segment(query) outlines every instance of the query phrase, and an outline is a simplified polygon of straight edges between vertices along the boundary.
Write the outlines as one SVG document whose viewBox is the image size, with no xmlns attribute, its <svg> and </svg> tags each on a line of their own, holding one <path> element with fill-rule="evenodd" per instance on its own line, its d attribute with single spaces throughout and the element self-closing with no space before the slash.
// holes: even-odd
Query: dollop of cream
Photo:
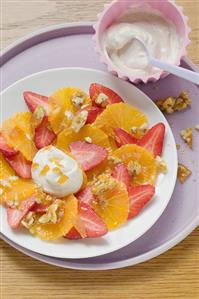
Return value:
<svg viewBox="0 0 199 299">
<path fill-rule="evenodd" d="M 43 191 L 58 197 L 63 197 L 76 192 L 80 189 L 83 183 L 83 173 L 76 160 L 73 159 L 73 158 L 57 148 L 53 146 L 49 146 L 39 150 L 36 154 L 33 160 L 32 167 L 32 177 L 35 183 L 42 188 Z"/>
<path fill-rule="evenodd" d="M 160 69 L 153 67 L 149 65 L 146 53 L 139 41 L 132 39 L 135 37 L 142 40 L 153 57 L 171 63 L 175 63 L 177 59 L 182 42 L 181 38 L 178 34 L 174 25 L 168 20 L 158 11 L 146 6 L 147 7 L 135 7 L 131 8 L 121 17 L 106 30 L 102 38 L 102 47 L 105 54 L 110 61 L 115 67 L 128 75 L 139 77 L 153 76 L 162 72 Z"/>
</svg>

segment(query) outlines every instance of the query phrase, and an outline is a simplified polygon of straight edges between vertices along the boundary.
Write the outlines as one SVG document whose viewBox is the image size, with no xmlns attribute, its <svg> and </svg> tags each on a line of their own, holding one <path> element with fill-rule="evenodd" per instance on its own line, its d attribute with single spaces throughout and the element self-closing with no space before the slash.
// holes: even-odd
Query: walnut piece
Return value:
<svg viewBox="0 0 199 299">
<path fill-rule="evenodd" d="M 184 183 L 186 180 L 191 174 L 192 173 L 191 170 L 184 165 L 180 163 L 178 165 L 178 178 L 181 183 Z"/>
<path fill-rule="evenodd" d="M 85 125 L 88 115 L 88 111 L 84 111 L 86 110 L 82 111 L 74 117 L 72 122 L 71 127 L 76 133 L 79 132 L 80 129 Z"/>
<path fill-rule="evenodd" d="M 169 114 L 171 114 L 177 111 L 181 111 L 186 109 L 187 107 L 191 106 L 192 101 L 188 95 L 185 91 L 182 91 L 178 97 L 172 97 L 172 96 L 165 99 L 161 99 L 156 101 L 156 105 L 158 106 L 160 110 Z"/>
<path fill-rule="evenodd" d="M 127 166 L 128 171 L 130 175 L 139 175 L 141 173 L 142 169 L 141 165 L 136 161 L 130 161 Z"/>
<path fill-rule="evenodd" d="M 113 178 L 109 172 L 106 172 L 102 174 L 95 178 L 94 179 L 93 183 L 91 187 L 91 189 L 94 195 L 100 195 L 105 192 L 109 190 L 111 190 L 117 185 L 117 181 Z"/>
<path fill-rule="evenodd" d="M 108 157 L 108 161 L 116 165 L 117 164 L 121 163 L 123 161 L 117 157 L 110 155 Z"/>
<path fill-rule="evenodd" d="M 83 139 L 88 143 L 92 143 L 92 138 L 88 136 L 87 136 Z"/>
<path fill-rule="evenodd" d="M 190 149 L 192 149 L 193 133 L 193 132 L 192 128 L 188 128 L 183 130 L 180 132 L 180 134 L 182 138 L 188 145 Z"/>
<path fill-rule="evenodd" d="M 44 224 L 51 223 L 55 223 L 53 224 L 57 223 L 58 219 L 58 215 L 57 215 L 60 208 L 63 204 L 64 203 L 60 200 L 55 200 L 55 202 L 49 206 L 46 213 L 39 218 L 39 223 Z"/>
<path fill-rule="evenodd" d="M 100 93 L 95 100 L 95 103 L 102 106 L 102 107 L 106 107 L 107 103 L 108 97 L 106 94 L 102 93 Z"/>
</svg>

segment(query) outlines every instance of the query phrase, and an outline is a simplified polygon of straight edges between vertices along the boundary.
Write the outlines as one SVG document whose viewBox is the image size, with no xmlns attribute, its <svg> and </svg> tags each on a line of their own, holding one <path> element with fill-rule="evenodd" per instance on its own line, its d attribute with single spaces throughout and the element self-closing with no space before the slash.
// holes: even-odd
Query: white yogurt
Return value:
<svg viewBox="0 0 199 299">
<path fill-rule="evenodd" d="M 63 197 L 76 192 L 81 188 L 83 181 L 83 173 L 78 164 L 76 160 L 75 160 L 68 155 L 62 151 L 53 146 L 49 146 L 38 151 L 35 156 L 33 160 L 32 169 L 32 177 L 35 183 L 42 188 L 43 191 L 58 197 Z"/>
<path fill-rule="evenodd" d="M 147 57 L 145 51 L 138 41 L 132 39 L 136 37 L 142 40 L 153 57 L 157 58 L 170 63 L 175 63 L 181 46 L 181 39 L 177 33 L 173 24 L 167 20 L 157 11 L 149 7 L 135 7 L 128 10 L 128 13 L 124 14 L 120 19 L 106 30 L 102 39 L 102 44 L 103 50 L 112 64 L 120 70 L 128 75 L 140 77 L 152 76 L 161 73 L 160 69 L 148 65 Z"/>
</svg>

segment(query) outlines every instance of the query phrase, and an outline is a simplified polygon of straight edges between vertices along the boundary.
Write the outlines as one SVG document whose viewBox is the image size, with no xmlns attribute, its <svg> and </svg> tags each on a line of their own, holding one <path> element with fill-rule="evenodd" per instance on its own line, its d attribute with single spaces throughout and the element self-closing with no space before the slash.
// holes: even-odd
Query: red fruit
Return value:
<svg viewBox="0 0 199 299">
<path fill-rule="evenodd" d="M 48 109 L 48 97 L 32 92 L 28 91 L 26 91 L 23 93 L 24 99 L 28 107 L 31 112 L 35 112 L 34 111 L 38 105 L 44 107 L 45 111 L 49 110 Z"/>
<path fill-rule="evenodd" d="M 138 139 L 134 137 L 126 131 L 120 128 L 116 128 L 114 129 L 115 135 L 115 140 L 118 147 L 121 147 L 122 145 L 129 144 L 136 144 L 138 143 Z"/>
<path fill-rule="evenodd" d="M 103 112 L 104 110 L 105 109 L 96 106 L 92 106 L 92 107 L 85 110 L 89 112 L 88 113 L 86 124 L 90 124 L 94 122 L 99 114 Z"/>
<path fill-rule="evenodd" d="M 30 179 L 31 177 L 31 165 L 32 163 L 25 158 L 21 153 L 19 153 L 14 156 L 9 157 L 5 157 L 5 158 L 8 163 L 15 171 L 18 176 L 23 178 L 26 179 Z"/>
<path fill-rule="evenodd" d="M 150 129 L 147 132 L 138 142 L 138 144 L 154 154 L 154 156 L 161 156 L 163 147 L 163 144 L 165 132 L 165 125 L 162 123 L 158 123 Z"/>
<path fill-rule="evenodd" d="M 118 180 L 118 181 L 122 182 L 126 185 L 127 191 L 131 186 L 131 179 L 128 171 L 126 167 L 123 163 L 119 163 L 121 164 L 116 165 L 114 169 L 113 168 L 112 176 Z"/>
<path fill-rule="evenodd" d="M 100 93 L 102 93 L 106 95 L 108 97 L 107 102 L 108 104 L 112 104 L 116 103 L 123 102 L 122 98 L 115 92 L 109 88 L 97 83 L 92 83 L 90 86 L 89 91 L 90 97 L 94 102 L 96 98 L 97 98 Z"/>
<path fill-rule="evenodd" d="M 78 231 L 74 228 L 76 227 L 74 227 L 67 233 L 68 234 L 64 237 L 71 240 L 75 240 L 80 239 L 82 238 Z"/>
<path fill-rule="evenodd" d="M 100 237 L 106 234 L 108 230 L 106 226 L 99 216 L 96 214 L 90 206 L 79 200 L 78 205 L 79 212 L 78 216 L 83 227 L 82 228 L 85 232 L 85 237 L 90 238 L 95 238 Z M 69 233 L 69 238 L 72 239 L 76 239 L 80 237 L 80 235 L 77 231 L 77 230 L 73 228 Z M 68 239 L 68 234 L 66 236 Z"/>
<path fill-rule="evenodd" d="M 44 116 L 42 122 L 37 126 L 35 130 L 35 134 L 34 138 L 35 144 L 38 149 L 40 149 L 51 144 L 55 140 L 56 136 L 54 132 L 48 128 L 48 117 L 46 116 Z"/>
<path fill-rule="evenodd" d="M 104 147 L 93 144 L 90 144 L 84 141 L 75 141 L 77 142 L 72 142 L 69 146 L 71 152 L 77 160 L 82 166 L 84 171 L 87 171 L 93 168 L 102 162 L 107 156 L 107 151 Z"/>
<path fill-rule="evenodd" d="M 42 203 L 36 203 L 31 211 L 33 211 L 37 213 L 45 213 L 47 210 L 49 206 L 50 205 L 46 205 Z"/>
<path fill-rule="evenodd" d="M 7 144 L 2 132 L 0 132 L 0 152 L 6 157 L 11 157 L 17 154 L 19 152 L 15 150 L 9 146 Z"/>
<path fill-rule="evenodd" d="M 92 203 L 95 198 L 92 192 L 90 187 L 87 187 L 77 193 L 76 195 L 77 199 L 91 206 Z"/>
<path fill-rule="evenodd" d="M 135 216 L 139 214 L 139 213 L 143 208 L 152 198 L 155 192 L 155 190 L 154 186 L 150 185 L 140 185 L 138 186 L 137 186 L 129 188 L 129 212 L 128 219 L 130 219 Z"/>
<path fill-rule="evenodd" d="M 28 200 L 23 201 L 20 208 L 19 209 L 15 209 L 8 207 L 7 208 L 7 217 L 8 223 L 13 229 L 17 229 L 19 226 L 21 222 L 32 208 L 33 208 L 36 202 L 35 200 L 35 196 L 33 194 L 32 196 L 27 199 Z"/>
</svg>

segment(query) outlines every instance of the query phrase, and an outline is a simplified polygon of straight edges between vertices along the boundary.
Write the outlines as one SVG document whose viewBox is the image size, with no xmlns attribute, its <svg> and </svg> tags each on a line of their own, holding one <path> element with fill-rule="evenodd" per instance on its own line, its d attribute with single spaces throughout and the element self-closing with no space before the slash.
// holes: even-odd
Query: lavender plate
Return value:
<svg viewBox="0 0 199 299">
<path fill-rule="evenodd" d="M 194 131 L 194 151 L 189 150 L 181 140 L 179 134 L 180 130 L 187 127 L 194 127 L 199 121 L 199 88 L 195 85 L 178 78 L 171 75 L 155 83 L 143 84 L 137 86 L 153 100 L 166 97 L 170 95 L 176 96 L 183 90 L 187 91 L 193 100 L 192 108 L 187 111 L 170 115 L 167 119 L 170 123 L 177 143 L 182 146 L 178 152 L 179 161 L 185 164 L 192 170 L 192 174 L 184 185 L 177 183 L 171 200 L 164 213 L 152 228 L 141 237 L 129 245 L 115 252 L 98 257 L 78 260 L 79 259 L 61 259 L 44 256 L 25 249 L 14 243 L 1 234 L 1 238 L 18 250 L 32 257 L 47 263 L 67 268 L 100 270 L 118 268 L 140 263 L 156 256 L 164 252 L 175 245 L 188 235 L 199 223 L 199 177 L 198 173 L 199 167 L 199 139 L 198 132 Z M 92 36 L 94 31 L 91 23 L 79 23 L 77 24 L 65 24 L 45 29 L 21 40 L 7 49 L 1 57 L 2 89 L 4 89 L 16 81 L 24 77 L 33 73 L 52 68 L 65 67 L 81 67 L 92 68 L 106 71 L 106 68 L 99 62 L 98 57 L 93 48 Z M 183 67 L 197 71 L 196 67 L 186 58 L 182 62 Z"/>
</svg>

